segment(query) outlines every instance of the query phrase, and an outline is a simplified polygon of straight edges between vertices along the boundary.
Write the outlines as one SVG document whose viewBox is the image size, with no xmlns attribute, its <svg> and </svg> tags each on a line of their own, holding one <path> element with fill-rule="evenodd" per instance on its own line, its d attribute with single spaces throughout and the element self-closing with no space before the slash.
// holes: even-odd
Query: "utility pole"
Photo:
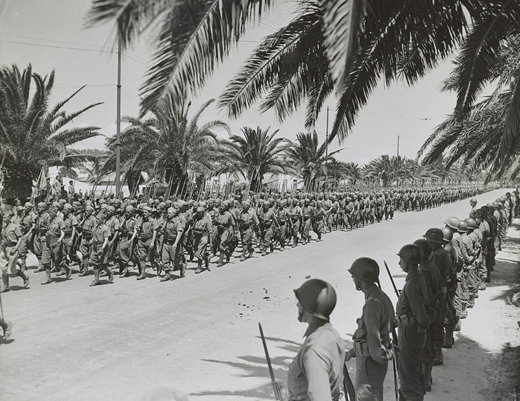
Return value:
<svg viewBox="0 0 520 401">
<path fill-rule="evenodd" d="M 117 85 L 117 110 L 116 133 L 116 173 L 115 177 L 116 185 L 116 198 L 119 198 L 121 194 L 120 165 L 120 150 L 121 146 L 120 137 L 121 111 L 121 46 L 122 39 L 121 37 L 121 33 L 118 33 L 118 62 Z"/>
<path fill-rule="evenodd" d="M 328 185 L 327 186 L 328 176 L 327 166 L 328 162 L 328 149 L 329 135 L 328 131 L 329 119 L 329 107 L 327 107 L 326 129 L 326 157 L 325 166 L 326 170 L 325 189 L 327 189 Z"/>
<path fill-rule="evenodd" d="M 399 157 L 399 136 L 398 134 L 397 143 L 397 157 Z"/>
</svg>

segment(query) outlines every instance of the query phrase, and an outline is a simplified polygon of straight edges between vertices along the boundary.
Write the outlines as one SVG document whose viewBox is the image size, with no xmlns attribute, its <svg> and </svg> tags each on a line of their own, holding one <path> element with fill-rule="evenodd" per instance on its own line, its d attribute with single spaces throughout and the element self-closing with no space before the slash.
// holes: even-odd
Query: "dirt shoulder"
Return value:
<svg viewBox="0 0 520 401">
<path fill-rule="evenodd" d="M 434 367 L 433 376 L 434 380 L 433 391 L 426 396 L 426 400 L 485 400 L 489 401 L 510 400 L 517 400 L 519 395 L 518 387 L 520 383 L 520 308 L 520 271 L 519 267 L 520 253 L 520 219 L 516 219 L 508 231 L 506 246 L 497 254 L 495 269 L 485 291 L 480 291 L 474 308 L 469 310 L 468 318 L 462 321 L 462 329 L 456 336 L 455 347 L 444 351 L 444 366 Z"/>
</svg>

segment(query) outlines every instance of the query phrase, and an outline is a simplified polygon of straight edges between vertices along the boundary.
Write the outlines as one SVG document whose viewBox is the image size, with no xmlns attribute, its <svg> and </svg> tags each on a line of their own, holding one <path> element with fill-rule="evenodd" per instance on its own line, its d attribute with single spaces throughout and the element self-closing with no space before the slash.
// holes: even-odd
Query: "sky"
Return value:
<svg viewBox="0 0 520 401">
<path fill-rule="evenodd" d="M 116 134 L 116 102 L 117 56 L 113 47 L 114 25 L 110 24 L 89 28 L 85 28 L 85 16 L 90 7 L 91 0 L 0 0 L 0 66 L 16 64 L 22 70 L 30 63 L 34 72 L 44 76 L 55 70 L 55 85 L 50 102 L 51 106 L 66 98 L 82 86 L 87 85 L 64 108 L 71 113 L 93 103 L 104 102 L 76 119 L 72 124 L 78 126 L 98 126 L 106 138 Z M 399 155 L 415 159 L 418 150 L 433 130 L 455 107 L 455 94 L 440 91 L 441 84 L 452 68 L 452 60 L 446 60 L 411 88 L 404 83 L 396 83 L 388 87 L 381 83 L 372 94 L 368 103 L 360 112 L 352 132 L 341 145 L 336 140 L 328 150 L 344 149 L 335 157 L 343 162 L 355 162 L 362 165 L 384 154 L 396 155 L 399 136 Z M 290 19 L 294 4 L 288 1 L 277 0 L 274 7 L 268 15 L 262 18 L 259 25 L 249 30 L 239 45 L 209 79 L 196 98 L 192 99 L 192 114 L 206 101 L 218 97 L 225 85 L 264 36 L 279 28 Z M 137 117 L 139 112 L 139 88 L 144 79 L 153 45 L 153 32 L 146 32 L 138 43 L 124 54 L 122 66 L 122 115 Z M 279 129 L 278 136 L 294 140 L 298 132 L 304 132 L 305 109 L 303 107 L 282 124 L 276 118 L 273 112 L 260 113 L 255 106 L 235 120 L 229 120 L 223 111 L 211 106 L 201 115 L 200 124 L 217 119 L 227 122 L 233 134 L 239 134 L 242 127 Z M 105 137 L 97 137 L 80 143 L 75 147 L 104 149 Z M 325 138 L 327 124 L 325 106 L 315 126 L 322 142 Z M 325 102 L 330 109 L 329 131 L 332 125 L 337 100 L 332 97 Z M 220 132 L 219 136 L 226 137 L 228 133 Z"/>
</svg>

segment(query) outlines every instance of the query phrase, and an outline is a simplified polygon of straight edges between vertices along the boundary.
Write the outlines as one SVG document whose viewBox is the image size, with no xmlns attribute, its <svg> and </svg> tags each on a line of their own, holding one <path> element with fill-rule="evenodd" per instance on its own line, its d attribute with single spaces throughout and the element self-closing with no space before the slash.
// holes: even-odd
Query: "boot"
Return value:
<svg viewBox="0 0 520 401">
<path fill-rule="evenodd" d="M 88 259 L 83 259 L 81 262 L 80 268 L 80 272 L 79 276 L 86 276 L 89 274 L 88 269 Z"/>
<path fill-rule="evenodd" d="M 41 259 L 38 259 L 38 267 L 34 272 L 36 273 L 41 272 L 45 270 L 41 261 Z"/>
<path fill-rule="evenodd" d="M 137 280 L 141 280 L 146 278 L 146 262 L 140 262 L 139 264 L 139 268 L 140 274 L 137 278 Z"/>
<path fill-rule="evenodd" d="M 220 267 L 224 265 L 225 264 L 223 256 L 224 256 L 222 252 L 221 252 L 217 266 L 218 267 Z"/>
<path fill-rule="evenodd" d="M 69 266 L 65 265 L 64 268 L 66 272 L 66 280 L 69 280 L 71 278 L 72 272 L 72 271 Z"/>
<path fill-rule="evenodd" d="M 204 263 L 205 267 L 208 272 L 211 271 L 209 267 L 209 257 L 206 255 L 204 258 Z M 181 273 L 182 277 L 184 277 L 183 272 Z"/>
<path fill-rule="evenodd" d="M 4 274 L 3 274 L 2 278 L 4 286 L 4 287 L 0 292 L 6 292 L 10 291 L 9 282 L 9 277 L 7 273 L 6 273 Z"/>
<path fill-rule="evenodd" d="M 195 272 L 195 274 L 199 274 L 200 273 L 203 271 L 202 268 L 202 262 L 200 261 L 199 260 L 197 268 Z M 221 262 L 222 261 L 219 261 L 219 266 Z M 224 264 L 223 262 L 222 264 Z"/>
<path fill-rule="evenodd" d="M 51 273 L 51 269 L 50 266 L 45 268 L 46 275 L 46 279 L 40 284 L 44 285 L 52 283 Z"/>
<path fill-rule="evenodd" d="M 100 276 L 99 271 L 98 269 L 93 269 L 94 275 L 94 280 L 90 285 L 91 287 L 94 286 L 100 285 L 101 283 L 99 279 Z"/>
<path fill-rule="evenodd" d="M 3 335 L 4 341 L 10 340 L 9 339 L 12 333 L 12 328 L 13 324 L 11 322 L 3 320 L 1 326 L 3 330 Z"/>
<path fill-rule="evenodd" d="M 24 288 L 28 288 L 29 286 L 29 280 L 28 276 L 24 274 L 20 269 L 16 275 L 22 278 L 24 282 Z"/>
<path fill-rule="evenodd" d="M 107 274 L 108 278 L 108 283 L 113 283 L 114 277 L 114 273 L 107 267 L 109 266 L 105 266 L 104 268 Z"/>
<path fill-rule="evenodd" d="M 438 366 L 443 365 L 443 358 L 442 347 L 439 346 L 435 346 L 435 356 L 433 364 L 433 366 Z"/>
<path fill-rule="evenodd" d="M 170 271 L 165 269 L 165 273 L 164 278 L 163 276 L 160 280 L 160 282 L 170 281 L 171 280 Z"/>
<path fill-rule="evenodd" d="M 453 331 L 452 329 L 448 329 L 446 328 L 445 332 L 444 341 L 442 347 L 442 348 L 446 348 L 448 349 L 452 348 L 453 344 Z"/>
<path fill-rule="evenodd" d="M 121 278 L 128 277 L 129 275 L 128 266 L 125 266 L 123 270 L 121 272 L 119 276 L 119 278 Z"/>
</svg>

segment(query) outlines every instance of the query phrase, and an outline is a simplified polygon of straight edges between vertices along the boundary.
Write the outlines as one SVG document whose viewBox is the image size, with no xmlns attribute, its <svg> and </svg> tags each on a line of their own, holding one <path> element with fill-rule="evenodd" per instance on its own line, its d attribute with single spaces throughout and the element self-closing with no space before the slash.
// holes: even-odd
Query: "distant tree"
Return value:
<svg viewBox="0 0 520 401">
<path fill-rule="evenodd" d="M 261 190 L 263 182 L 264 175 L 269 173 L 274 174 L 280 174 L 286 172 L 286 166 L 282 156 L 288 145 L 284 138 L 274 138 L 278 130 L 269 135 L 269 128 L 264 130 L 259 127 L 254 129 L 245 126 L 242 130 L 243 136 L 235 135 L 231 135 L 229 140 L 224 140 L 222 144 L 223 155 L 226 160 L 221 167 L 220 173 L 239 173 L 250 182 L 250 188 L 254 191 Z"/>
<path fill-rule="evenodd" d="M 327 163 L 333 160 L 332 156 L 343 149 L 337 150 L 327 155 L 327 144 L 325 140 L 320 146 L 318 138 L 318 134 L 315 132 L 299 133 L 297 135 L 296 142 L 291 142 L 289 147 L 286 151 L 287 156 L 292 160 L 291 167 L 299 177 L 303 178 L 306 191 L 315 190 L 317 183 L 320 178 L 324 178 L 327 173 Z"/>
<path fill-rule="evenodd" d="M 3 174 L 4 196 L 9 203 L 16 198 L 24 200 L 31 196 L 33 181 L 37 180 L 42 169 L 46 169 L 50 166 L 74 166 L 90 158 L 68 148 L 75 143 L 99 135 L 99 127 L 83 127 L 63 128 L 79 115 L 101 103 L 92 104 L 78 111 L 68 114 L 62 109 L 81 89 L 51 108 L 49 106 L 49 99 L 54 83 L 54 71 L 48 76 L 44 77 L 32 72 L 31 64 L 22 72 L 14 64 L 11 68 L 7 67 L 0 68 L 0 137 L 1 169 Z M 31 97 L 31 82 L 35 88 Z"/>
</svg>

